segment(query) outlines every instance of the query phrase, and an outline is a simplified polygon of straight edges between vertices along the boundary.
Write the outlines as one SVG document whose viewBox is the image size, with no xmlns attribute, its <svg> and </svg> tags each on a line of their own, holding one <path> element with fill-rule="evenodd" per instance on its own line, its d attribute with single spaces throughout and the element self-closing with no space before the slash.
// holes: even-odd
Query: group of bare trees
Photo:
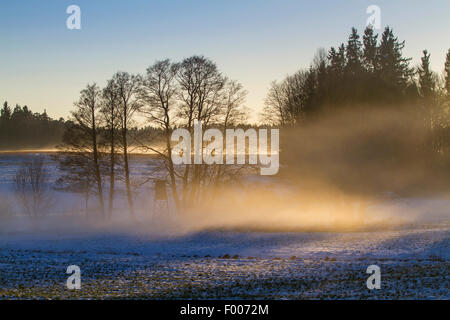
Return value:
<svg viewBox="0 0 450 320">
<path fill-rule="evenodd" d="M 102 90 L 95 84 L 89 85 L 83 90 L 72 114 L 71 124 L 64 135 L 59 157 L 60 168 L 64 173 L 59 180 L 60 187 L 70 189 L 77 185 L 78 191 L 83 191 L 88 199 L 89 194 L 97 194 L 101 214 L 111 216 L 114 204 L 116 181 L 122 180 L 125 187 L 130 214 L 134 217 L 134 189 L 131 177 L 130 150 L 152 151 L 158 155 L 161 165 L 161 171 L 148 179 L 165 177 L 175 204 L 178 209 L 187 206 L 200 197 L 202 192 L 222 180 L 231 173 L 217 167 L 208 168 L 204 165 L 190 164 L 176 166 L 172 160 L 173 143 L 170 138 L 175 128 L 182 127 L 192 132 L 194 127 L 194 121 L 201 121 L 204 126 L 217 126 L 223 130 L 246 120 L 247 110 L 243 105 L 246 93 L 241 84 L 222 75 L 215 63 L 202 56 L 194 56 L 177 63 L 166 60 L 158 61 L 146 69 L 145 75 L 133 75 L 126 72 L 117 72 Z M 141 139 L 133 136 L 129 131 L 134 131 L 139 124 L 144 124 L 155 128 L 159 133 L 164 146 L 157 146 L 147 139 Z M 105 185 L 109 186 L 107 211 L 105 207 Z M 144 123 L 137 121 L 144 119 Z"/>
<path fill-rule="evenodd" d="M 57 182 L 62 189 L 72 189 L 77 186 L 78 191 L 85 192 L 87 202 L 89 194 L 94 194 L 98 197 L 101 216 L 111 216 L 114 203 L 115 184 L 117 177 L 116 171 L 123 172 L 123 179 L 125 183 L 131 216 L 135 215 L 134 211 L 130 177 L 129 161 L 128 128 L 133 125 L 133 117 L 140 106 L 136 95 L 140 84 L 140 77 L 123 72 L 118 72 L 108 82 L 105 88 L 101 89 L 95 84 L 88 85 L 81 91 L 79 100 L 75 104 L 75 109 L 71 114 L 71 124 L 63 136 L 63 144 L 59 146 L 61 153 L 58 158 L 63 175 Z M 109 196 L 107 212 L 105 207 L 104 192 L 104 176 L 109 176 Z"/>
<path fill-rule="evenodd" d="M 272 82 L 271 86 L 265 100 L 265 108 L 261 114 L 261 121 L 266 124 L 283 126 L 296 124 L 301 118 L 311 100 L 312 87 L 314 79 L 314 75 L 311 70 L 306 71 L 300 70 L 294 74 L 287 76 L 282 82 Z"/>
<path fill-rule="evenodd" d="M 213 190 L 215 186 L 225 182 L 226 177 L 235 176 L 236 172 L 232 169 L 226 170 L 220 166 L 211 166 L 196 164 L 186 164 L 182 166 L 175 166 L 172 160 L 172 154 L 173 146 L 170 138 L 173 130 L 176 126 L 181 126 L 192 132 L 194 127 L 194 121 L 201 122 L 204 127 L 213 126 L 220 128 L 224 131 L 228 128 L 244 122 L 247 116 L 247 111 L 243 105 L 246 93 L 242 85 L 223 76 L 213 62 L 203 57 L 193 56 L 179 63 L 172 63 L 168 60 L 160 61 L 149 67 L 143 81 L 141 96 L 143 107 L 142 112 L 146 115 L 148 120 L 161 128 L 164 133 L 166 145 L 164 151 L 156 151 L 164 161 L 173 198 L 178 208 L 193 205 L 198 200 L 204 198 L 205 190 Z"/>
</svg>

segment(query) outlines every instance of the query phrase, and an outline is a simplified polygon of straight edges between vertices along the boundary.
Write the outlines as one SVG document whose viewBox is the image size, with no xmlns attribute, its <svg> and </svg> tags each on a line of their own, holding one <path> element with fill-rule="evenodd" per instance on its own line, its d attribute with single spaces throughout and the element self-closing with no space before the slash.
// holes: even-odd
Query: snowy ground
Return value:
<svg viewBox="0 0 450 320">
<path fill-rule="evenodd" d="M 35 298 L 50 299 L 73 298 L 142 298 L 161 299 L 176 298 L 199 299 L 225 298 L 234 299 L 381 299 L 450 299 L 449 284 L 450 275 L 449 251 L 450 228 L 448 224 L 400 230 L 354 233 L 265 233 L 199 232 L 172 237 L 108 232 L 101 234 L 68 232 L 49 234 L 7 234 L 0 236 L 0 298 Z M 78 291 L 71 291 L 66 288 L 66 267 L 75 264 L 81 268 L 82 288 Z M 370 290 L 366 289 L 367 267 L 373 264 L 380 266 L 382 277 L 381 290 Z"/>
<path fill-rule="evenodd" d="M 130 224 L 125 201 L 117 201 L 115 218 L 124 218 L 118 224 L 105 226 L 86 219 L 83 212 L 84 204 L 79 195 L 71 195 L 55 192 L 54 197 L 56 203 L 46 217 L 39 220 L 39 226 L 34 226 L 20 214 L 19 206 L 14 201 L 12 177 L 20 162 L 33 155 L 0 155 L 0 299 L 65 299 L 115 298 L 156 299 L 212 299 L 216 298 L 243 299 L 450 299 L 449 287 L 450 255 L 450 203 L 449 199 L 396 199 L 370 205 L 366 217 L 376 217 L 383 220 L 382 227 L 370 232 L 248 232 L 210 231 L 210 226 L 185 230 L 158 227 L 146 220 Z M 81 269 L 82 290 L 75 291 L 66 289 L 66 270 L 69 265 L 78 265 Z M 381 269 L 381 290 L 367 290 L 367 266 L 377 264 Z M 151 186 L 145 186 L 140 193 L 140 219 L 148 215 L 148 208 L 151 204 Z M 133 165 L 133 172 L 137 178 L 147 176 L 149 159 L 142 158 Z M 282 215 L 273 215 L 271 210 L 269 218 L 277 220 Z M 292 215 L 285 215 L 287 223 L 292 224 Z M 293 208 L 295 217 L 300 214 L 299 209 Z M 56 176 L 55 164 L 49 163 Z M 310 217 L 311 213 L 306 212 L 303 217 Z M 265 220 L 256 215 L 257 221 Z"/>
</svg>

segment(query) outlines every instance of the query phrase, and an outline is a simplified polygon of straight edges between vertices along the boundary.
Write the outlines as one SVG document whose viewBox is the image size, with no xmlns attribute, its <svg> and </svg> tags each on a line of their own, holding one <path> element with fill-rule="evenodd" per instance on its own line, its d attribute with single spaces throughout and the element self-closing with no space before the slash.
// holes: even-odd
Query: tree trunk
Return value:
<svg viewBox="0 0 450 320">
<path fill-rule="evenodd" d="M 115 179 L 115 147 L 114 130 L 113 123 L 112 125 L 110 141 L 111 145 L 110 154 L 110 182 L 109 199 L 108 216 L 110 220 L 112 216 L 113 204 L 114 197 Z"/>
<path fill-rule="evenodd" d="M 105 217 L 105 212 L 103 194 L 101 175 L 98 158 L 97 141 L 96 142 L 97 137 L 95 121 L 95 112 L 96 111 L 92 110 L 92 136 L 93 150 L 93 154 L 95 170 L 96 180 L 97 184 L 100 207 L 102 217 Z"/>
<path fill-rule="evenodd" d="M 123 148 L 124 169 L 125 173 L 125 180 L 127 196 L 130 212 L 131 217 L 134 218 L 134 211 L 132 195 L 131 190 L 130 179 L 130 175 L 128 159 L 127 142 L 127 130 L 125 126 L 122 130 Z"/>
<path fill-rule="evenodd" d="M 175 175 L 175 171 L 172 159 L 172 150 L 170 138 L 170 129 L 166 128 L 166 142 L 168 151 L 169 171 L 170 178 L 171 182 L 171 188 L 177 211 L 179 211 L 180 207 L 180 202 L 177 190 Z"/>
</svg>

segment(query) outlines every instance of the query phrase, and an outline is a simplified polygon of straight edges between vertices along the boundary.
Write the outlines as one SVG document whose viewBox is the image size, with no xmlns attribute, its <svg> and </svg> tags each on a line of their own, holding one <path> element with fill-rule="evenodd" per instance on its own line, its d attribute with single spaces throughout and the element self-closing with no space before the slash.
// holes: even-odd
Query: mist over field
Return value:
<svg viewBox="0 0 450 320">
<path fill-rule="evenodd" d="M 394 178 L 400 187 L 407 186 L 406 190 L 396 189 L 389 179 L 377 172 L 370 173 L 379 179 L 372 185 L 368 182 L 361 186 L 354 185 L 344 192 L 330 181 L 324 181 L 323 177 L 332 177 L 331 170 L 337 170 L 335 166 L 320 164 L 321 171 L 316 175 L 304 173 L 306 166 L 316 166 L 319 160 L 316 153 L 313 161 L 305 160 L 305 167 L 287 172 L 282 169 L 279 177 L 260 176 L 257 171 L 250 172 L 233 185 L 223 186 L 214 190 L 207 199 L 191 208 L 176 213 L 174 201 L 169 199 L 169 209 L 164 208 L 160 214 L 154 200 L 154 185 L 150 183 L 143 184 L 135 193 L 136 218 L 130 219 L 128 212 L 124 185 L 119 183 L 115 207 L 111 219 L 104 221 L 94 196 L 86 201 L 83 194 L 55 189 L 54 184 L 60 173 L 51 153 L 7 153 L 0 154 L 2 169 L 2 182 L 0 186 L 2 193 L 1 219 L 0 229 L 5 233 L 27 232 L 48 233 L 66 232 L 71 233 L 119 232 L 152 236 L 176 236 L 194 232 L 219 230 L 226 231 L 298 232 L 305 231 L 323 232 L 392 230 L 398 228 L 409 228 L 422 224 L 435 224 L 448 223 L 450 200 L 445 190 L 433 189 L 440 185 L 439 176 L 430 181 L 409 170 L 393 170 Z M 26 215 L 23 207 L 14 190 L 14 173 L 23 161 L 44 157 L 51 178 L 47 181 L 48 198 L 38 218 Z M 144 182 L 149 171 L 158 166 L 159 160 L 150 155 L 133 155 L 131 159 L 133 178 L 136 184 Z M 426 192 L 420 193 L 409 183 L 413 180 L 431 185 Z M 369 189 L 377 187 L 382 183 L 392 186 L 390 191 L 374 191 Z M 349 172 L 345 182 L 351 178 Z M 343 170 L 344 162 L 338 170 Z M 353 167 L 364 172 L 363 168 Z"/>
</svg>

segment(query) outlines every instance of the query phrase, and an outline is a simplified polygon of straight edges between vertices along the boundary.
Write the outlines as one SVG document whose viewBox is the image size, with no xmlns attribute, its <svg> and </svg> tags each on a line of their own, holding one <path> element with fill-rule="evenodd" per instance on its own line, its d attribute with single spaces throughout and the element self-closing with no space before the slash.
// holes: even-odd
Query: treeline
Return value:
<svg viewBox="0 0 450 320">
<path fill-rule="evenodd" d="M 153 152 L 158 156 L 160 165 L 148 179 L 162 179 L 166 181 L 171 190 L 170 195 L 178 209 L 188 207 L 205 198 L 205 194 L 237 174 L 237 169 L 216 165 L 212 166 L 193 164 L 177 166 L 172 162 L 172 152 L 174 147 L 171 136 L 174 129 L 181 127 L 193 132 L 195 121 L 201 121 L 204 127 L 212 126 L 224 130 L 244 122 L 247 117 L 247 110 L 243 105 L 246 93 L 241 84 L 228 78 L 220 72 L 215 63 L 203 56 L 194 56 L 179 62 L 172 62 L 168 60 L 157 61 L 146 69 L 145 73 L 136 75 L 125 72 L 116 72 L 102 89 L 96 84 L 89 84 L 81 92 L 70 118 L 71 124 L 64 133 L 59 160 L 61 170 L 64 174 L 58 181 L 60 188 L 73 189 L 84 193 L 87 198 L 91 194 L 97 194 L 101 216 L 110 217 L 114 207 L 114 202 L 118 182 L 124 184 L 130 215 L 134 217 L 134 192 L 138 186 L 132 178 L 130 162 L 130 151 Z M 137 131 L 138 120 L 148 127 Z"/>
<path fill-rule="evenodd" d="M 354 27 L 346 44 L 342 43 L 338 48 L 332 47 L 327 51 L 323 49 L 318 51 L 311 66 L 307 69 L 301 70 L 279 82 L 273 82 L 267 97 L 265 110 L 262 114 L 262 121 L 279 124 L 289 124 L 298 123 L 310 116 L 331 111 L 347 106 L 370 106 L 395 105 L 419 102 L 431 113 L 431 103 L 447 105 L 450 94 L 450 49 L 447 55 L 445 66 L 445 79 L 442 79 L 430 69 L 430 55 L 427 50 L 423 51 L 421 67 L 415 68 L 410 66 L 410 58 L 404 57 L 402 51 L 406 42 L 398 40 L 391 28 L 387 27 L 381 35 L 375 34 L 372 28 L 366 28 L 362 39 Z"/>
<path fill-rule="evenodd" d="M 60 143 L 64 132 L 66 128 L 66 123 L 63 118 L 56 120 L 49 117 L 45 111 L 42 113 L 34 113 L 26 106 L 21 106 L 17 105 L 13 108 L 5 101 L 0 111 L 0 149 L 12 149 L 14 150 L 30 148 L 42 148 L 53 147 Z"/>
<path fill-rule="evenodd" d="M 413 174 L 431 176 L 429 169 L 436 167 L 442 177 L 448 176 L 450 161 L 450 49 L 447 54 L 442 77 L 430 69 L 430 53 L 424 49 L 420 65 L 416 67 L 411 66 L 411 59 L 403 55 L 405 42 L 399 40 L 390 27 L 386 27 L 380 36 L 369 26 L 362 36 L 353 27 L 347 42 L 327 50 L 319 50 L 309 68 L 300 70 L 279 82 L 272 82 L 261 117 L 263 122 L 290 128 L 289 136 L 282 139 L 285 159 L 290 168 L 303 168 L 304 178 L 312 172 L 326 172 L 324 180 L 333 179 L 332 184 L 340 188 L 344 185 L 359 190 L 363 184 L 376 184 L 379 190 L 393 185 L 396 178 L 411 186 L 419 181 L 404 180 Z M 379 182 L 380 177 L 389 172 L 389 176 L 383 183 Z M 402 172 L 401 178 L 397 172 Z"/>
<path fill-rule="evenodd" d="M 25 106 L 16 105 L 13 109 L 5 100 L 0 111 L 0 150 L 15 150 L 48 148 L 51 149 L 57 148 L 63 141 L 64 132 L 74 125 L 71 120 L 66 120 L 62 117 L 57 120 L 49 117 L 46 111 L 42 113 L 34 112 Z M 155 142 L 158 142 L 159 133 L 157 128 L 149 126 L 139 127 L 134 126 L 129 133 L 132 137 L 140 137 L 136 140 L 148 143 L 149 139 Z"/>
</svg>

